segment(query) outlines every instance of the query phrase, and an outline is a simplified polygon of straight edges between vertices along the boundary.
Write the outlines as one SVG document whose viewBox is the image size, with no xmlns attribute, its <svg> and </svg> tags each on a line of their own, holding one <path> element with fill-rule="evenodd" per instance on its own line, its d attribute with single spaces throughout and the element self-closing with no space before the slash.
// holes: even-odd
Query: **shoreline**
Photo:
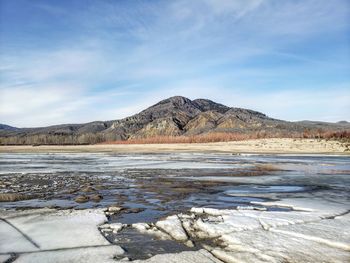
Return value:
<svg viewBox="0 0 350 263">
<path fill-rule="evenodd" d="M 87 152 L 96 153 L 171 153 L 175 152 L 192 153 L 220 153 L 243 154 L 320 154 L 350 156 L 350 152 L 349 145 L 341 142 L 332 140 L 302 139 L 294 139 L 284 138 L 282 139 L 258 139 L 239 141 L 206 143 L 152 144 L 107 144 L 85 145 L 51 145 L 33 146 L 29 145 L 9 146 L 0 146 L 0 153 L 77 153 Z"/>
</svg>

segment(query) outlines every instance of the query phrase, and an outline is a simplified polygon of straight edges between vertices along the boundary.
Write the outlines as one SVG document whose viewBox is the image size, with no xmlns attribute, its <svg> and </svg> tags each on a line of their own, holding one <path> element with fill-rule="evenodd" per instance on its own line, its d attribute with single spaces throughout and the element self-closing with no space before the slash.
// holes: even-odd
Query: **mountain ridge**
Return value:
<svg viewBox="0 0 350 263">
<path fill-rule="evenodd" d="M 239 133 L 250 134 L 255 133 L 280 136 L 290 136 L 308 131 L 338 131 L 350 129 L 350 123 L 346 122 L 334 123 L 325 123 L 314 121 L 291 122 L 272 118 L 260 112 L 248 109 L 231 107 L 206 99 L 199 99 L 191 100 L 185 97 L 179 96 L 173 96 L 157 103 L 134 115 L 117 120 L 103 121 L 95 121 L 87 123 L 77 124 L 66 124 L 54 125 L 46 127 L 30 128 L 18 128 L 6 125 L 0 125 L 0 144 L 77 144 L 96 143 L 107 141 L 138 139 L 160 136 L 191 136 L 212 133 Z"/>
</svg>

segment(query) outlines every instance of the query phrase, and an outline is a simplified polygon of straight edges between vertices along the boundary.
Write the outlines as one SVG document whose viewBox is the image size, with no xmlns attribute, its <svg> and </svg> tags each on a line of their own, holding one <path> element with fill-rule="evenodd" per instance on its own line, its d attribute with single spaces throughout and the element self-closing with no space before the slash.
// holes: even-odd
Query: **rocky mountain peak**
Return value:
<svg viewBox="0 0 350 263">
<path fill-rule="evenodd" d="M 189 99 L 185 97 L 181 96 L 174 96 L 172 97 L 171 97 L 167 99 L 161 101 L 160 103 L 165 103 L 169 102 L 177 105 L 182 105 L 187 103 L 191 103 L 192 101 Z"/>
<path fill-rule="evenodd" d="M 183 115 L 191 116 L 192 117 L 201 112 L 201 109 L 194 103 L 189 99 L 185 97 L 179 96 L 175 96 L 167 99 L 163 100 L 148 108 L 140 113 L 142 115 L 152 115 L 153 118 L 162 118 L 177 115 L 180 113 Z"/>
<path fill-rule="evenodd" d="M 180 96 L 174 96 L 161 101 L 146 109 L 132 116 L 117 120 L 92 122 L 83 124 L 65 124 L 46 127 L 34 128 L 17 128 L 6 125 L 0 125 L 0 144 L 77 144 L 96 143 L 105 141 L 122 140 L 126 140 L 134 138 L 145 138 L 155 136 L 187 136 L 211 133 L 235 133 L 254 134 L 260 132 L 268 133 L 272 135 L 291 134 L 300 134 L 306 129 L 338 131 L 350 128 L 348 122 L 341 122 L 336 124 L 317 122 L 288 122 L 271 118 L 264 114 L 256 111 L 240 108 L 231 108 L 207 99 L 197 99 L 193 100 Z"/>
<path fill-rule="evenodd" d="M 196 99 L 192 101 L 192 102 L 200 108 L 202 112 L 209 111 L 216 111 L 222 113 L 224 113 L 230 109 L 230 108 L 226 106 L 219 103 L 217 103 L 207 99 Z"/>
</svg>

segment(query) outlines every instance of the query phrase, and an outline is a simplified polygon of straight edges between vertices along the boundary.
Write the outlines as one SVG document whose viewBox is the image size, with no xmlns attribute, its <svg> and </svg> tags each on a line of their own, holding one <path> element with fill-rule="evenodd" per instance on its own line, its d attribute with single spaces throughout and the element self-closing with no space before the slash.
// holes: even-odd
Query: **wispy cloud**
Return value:
<svg viewBox="0 0 350 263">
<path fill-rule="evenodd" d="M 104 0 L 106 1 L 88 1 L 83 6 L 77 2 L 55 2 L 39 1 L 17 5 L 10 1 L 2 6 L 2 25 L 0 29 L 1 50 L 0 121 L 19 126 L 32 126 L 71 122 L 80 122 L 120 118 L 136 112 L 156 101 L 172 95 L 182 95 L 192 97 L 205 97 L 222 102 L 228 105 L 252 108 L 265 112 L 275 117 L 293 120 L 302 119 L 316 119 L 332 121 L 348 119 L 350 108 L 349 97 L 350 79 L 348 72 L 350 68 L 350 5 L 347 0 L 319 1 L 314 0 L 298 1 L 256 0 L 248 1 L 210 0 L 133 2 Z M 17 8 L 18 16 L 13 14 L 13 8 Z"/>
</svg>

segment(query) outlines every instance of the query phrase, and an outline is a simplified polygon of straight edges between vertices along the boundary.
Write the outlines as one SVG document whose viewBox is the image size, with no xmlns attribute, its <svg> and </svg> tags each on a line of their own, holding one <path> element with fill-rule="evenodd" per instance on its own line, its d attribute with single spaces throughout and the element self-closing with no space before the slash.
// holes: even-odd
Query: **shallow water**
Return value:
<svg viewBox="0 0 350 263">
<path fill-rule="evenodd" d="M 127 256 L 130 260 L 141 259 L 146 259 L 154 255 L 168 253 L 175 253 L 184 251 L 197 250 L 197 247 L 188 247 L 181 243 L 177 242 L 173 240 L 162 240 L 155 238 L 151 235 L 143 234 L 139 232 L 135 229 L 130 227 L 127 227 L 117 234 L 110 233 L 105 236 L 109 242 L 117 244 L 123 248 L 126 253 L 122 256 Z"/>
<path fill-rule="evenodd" d="M 15 193 L 25 196 L 26 200 L 11 202 L 0 202 L 0 208 L 15 209 L 42 207 L 71 208 L 81 209 L 95 207 L 121 206 L 125 208 L 119 213 L 109 216 L 109 221 L 130 224 L 141 222 L 155 222 L 161 218 L 171 214 L 184 213 L 193 207 L 205 207 L 229 209 L 251 207 L 269 210 L 288 211 L 292 208 L 264 206 L 250 203 L 274 200 L 287 197 L 302 197 L 308 194 L 334 200 L 339 196 L 350 201 L 350 158 L 341 156 L 254 155 L 204 154 L 116 154 L 92 153 L 70 154 L 57 153 L 53 154 L 0 154 L 0 193 Z M 105 236 L 109 241 L 120 245 L 127 250 L 127 255 L 132 259 L 147 258 L 151 255 L 168 252 L 176 252 L 191 249 L 174 241 L 162 241 L 140 233 L 127 226 L 124 230 L 116 235 L 111 233 Z M 84 203 L 75 203 L 75 198 L 82 195 L 91 199 Z M 101 200 L 92 201 L 91 197 L 101 195 Z"/>
<path fill-rule="evenodd" d="M 79 208 L 102 207 L 113 205 L 120 205 L 130 208 L 143 208 L 142 212 L 122 216 L 122 220 L 139 221 L 150 221 L 169 212 L 185 210 L 195 206 L 206 206 L 216 208 L 232 208 L 248 204 L 252 201 L 259 201 L 309 191 L 320 191 L 324 188 L 334 187 L 345 191 L 349 185 L 350 163 L 348 157 L 336 156 L 259 155 L 197 154 L 131 154 L 77 153 L 65 154 L 61 153 L 43 154 L 0 154 L 0 189 L 2 193 L 14 192 L 28 195 L 32 199 L 14 202 L 0 202 L 0 207 L 10 208 L 19 207 L 54 207 L 65 208 L 70 207 Z M 93 196 L 98 194 L 104 198 L 98 202 L 89 201 L 85 203 L 77 203 L 73 200 L 79 195 Z M 94 190 L 90 192 L 84 192 L 83 188 L 90 185 Z"/>
</svg>

